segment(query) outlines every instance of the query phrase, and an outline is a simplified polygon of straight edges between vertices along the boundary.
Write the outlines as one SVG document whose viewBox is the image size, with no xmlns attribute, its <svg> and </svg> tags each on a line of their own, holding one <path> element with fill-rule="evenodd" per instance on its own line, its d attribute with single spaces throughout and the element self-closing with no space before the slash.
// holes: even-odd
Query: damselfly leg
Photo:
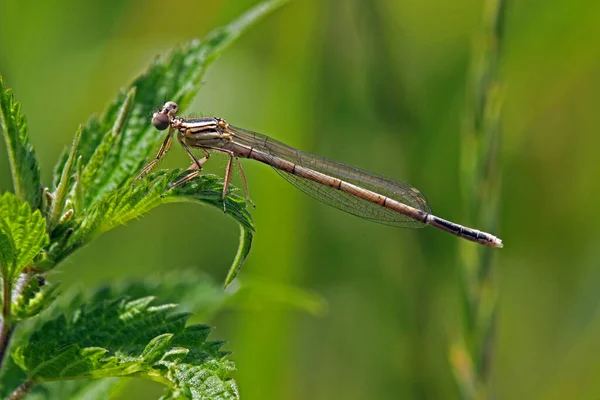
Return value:
<svg viewBox="0 0 600 400">
<path fill-rule="evenodd" d="M 230 183 L 233 169 L 233 163 L 235 159 L 242 179 L 245 191 L 246 201 L 250 203 L 254 207 L 254 203 L 250 200 L 248 188 L 247 183 L 243 169 L 241 164 L 238 158 L 231 152 L 220 151 L 228 155 L 229 157 L 225 172 L 224 183 L 222 197 L 223 202 L 224 212 L 226 212 L 226 204 L 225 200 Z"/>
<path fill-rule="evenodd" d="M 145 166 L 137 175 L 134 179 L 135 182 L 142 176 L 151 171 L 154 167 L 170 149 L 174 130 L 171 128 L 168 133 L 163 142 L 154 160 Z"/>
</svg>

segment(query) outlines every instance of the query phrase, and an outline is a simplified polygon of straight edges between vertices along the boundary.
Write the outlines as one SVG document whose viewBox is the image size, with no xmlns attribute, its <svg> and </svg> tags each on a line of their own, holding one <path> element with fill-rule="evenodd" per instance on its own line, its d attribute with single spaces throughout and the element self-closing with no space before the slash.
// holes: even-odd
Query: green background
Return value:
<svg viewBox="0 0 600 400">
<path fill-rule="evenodd" d="M 600 1 L 527 0 L 508 2 L 500 75 L 506 86 L 501 149 L 502 184 L 499 234 L 507 247 L 496 252 L 496 281 L 500 292 L 492 389 L 498 399 L 600 399 L 600 314 L 600 243 L 598 198 L 600 193 L 600 135 Z M 254 27 L 213 64 L 188 115 L 217 115 L 240 127 L 262 132 L 296 147 L 412 183 L 426 195 L 436 215 L 459 222 L 467 222 L 459 187 L 459 154 L 469 56 L 482 13 L 481 1 L 386 0 L 304 0 L 291 2 Z M 402 230 L 371 223 L 322 205 L 289 185 L 267 166 L 245 161 L 257 228 L 254 246 L 240 279 L 292 285 L 324 297 L 328 312 L 317 316 L 276 306 L 226 312 L 210 322 L 216 327 L 211 338 L 225 339 L 239 370 L 235 376 L 244 399 L 450 399 L 459 397 L 448 365 L 447 342 L 461 326 L 460 281 L 456 238 L 433 229 Z M 102 108 L 158 55 L 231 20 L 252 5 L 252 1 L 30 1 L 0 0 L 0 71 L 22 105 L 42 168 L 42 180 L 49 185 L 52 167 L 62 148 L 69 144 L 77 126 Z M 161 206 L 142 219 L 105 234 L 62 264 L 48 279 L 85 287 L 158 272 L 196 268 L 222 281 L 234 255 L 239 231 L 234 222 L 216 210 L 187 203 Z M 125 397 L 160 394 L 158 385 L 135 381 Z M 176 145 L 162 167 L 188 166 L 186 156 Z M 11 190 L 8 162 L 3 154 L 0 164 L 0 191 Z M 222 174 L 226 159 L 214 156 L 208 171 Z"/>
</svg>

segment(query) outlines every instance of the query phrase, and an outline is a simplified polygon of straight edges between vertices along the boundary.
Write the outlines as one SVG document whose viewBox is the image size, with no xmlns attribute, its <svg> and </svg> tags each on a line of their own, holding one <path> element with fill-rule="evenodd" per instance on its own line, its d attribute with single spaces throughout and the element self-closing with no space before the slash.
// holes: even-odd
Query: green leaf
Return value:
<svg viewBox="0 0 600 400">
<path fill-rule="evenodd" d="M 213 175 L 203 175 L 169 191 L 169 184 L 176 181 L 178 176 L 183 173 L 177 169 L 168 171 L 160 171 L 114 192 L 102 200 L 94 204 L 86 210 L 85 214 L 74 220 L 70 226 L 72 233 L 62 242 L 58 241 L 56 246 L 50 248 L 50 256 L 57 261 L 89 242 L 100 234 L 141 216 L 162 203 L 179 202 L 194 202 L 211 205 L 223 211 L 222 193 L 223 189 L 223 180 Z M 251 237 L 254 227 L 252 218 L 247 209 L 246 201 L 230 191 L 225 199 L 226 214 L 234 219 L 241 225 L 246 237 Z M 248 251 L 251 238 L 242 242 L 243 249 L 239 251 L 234 264 L 238 271 Z"/>
<path fill-rule="evenodd" d="M 228 374 L 232 370 L 220 370 L 221 368 L 217 366 L 213 366 L 214 370 L 208 370 L 216 375 L 207 375 L 205 371 L 200 367 L 184 363 L 179 363 L 171 365 L 172 374 L 172 378 L 176 386 L 169 389 L 166 395 L 162 396 L 160 400 L 191 399 L 238 399 L 240 398 L 236 383 L 232 380 L 228 380 L 224 381 L 218 377 L 219 374 Z"/>
<path fill-rule="evenodd" d="M 3 271 L 13 264 L 13 263 L 16 258 L 14 244 L 9 236 L 2 231 L 9 229 L 4 226 L 3 221 L 0 221 L 0 267 Z"/>
<path fill-rule="evenodd" d="M 0 247 L 2 264 L 2 278 L 11 280 L 19 274 L 25 266 L 31 264 L 34 258 L 48 244 L 49 240 L 46 230 L 46 222 L 38 209 L 32 213 L 29 203 L 21 203 L 17 197 L 11 193 L 6 193 L 0 197 Z"/>
<path fill-rule="evenodd" d="M 134 300 L 120 299 L 82 306 L 69 316 L 62 315 L 46 323 L 13 353 L 14 360 L 34 383 L 64 380 L 127 376 L 153 380 L 167 385 L 170 393 L 192 394 L 189 398 L 206 398 L 218 394 L 225 398 L 238 399 L 236 384 L 229 376 L 234 369 L 233 363 L 225 358 L 227 353 L 220 350 L 223 341 L 206 341 L 211 329 L 204 325 L 185 326 L 190 314 L 172 312 L 175 306 L 171 304 L 152 306 L 153 298 L 147 297 Z"/>
<path fill-rule="evenodd" d="M 326 309 L 326 302 L 316 294 L 291 286 L 275 282 L 255 281 L 245 281 L 240 285 L 233 285 L 226 292 L 208 276 L 195 270 L 190 269 L 166 274 L 151 275 L 142 281 L 133 281 L 103 286 L 94 291 L 86 301 L 91 304 L 98 304 L 109 300 L 126 296 L 133 298 L 144 298 L 153 295 L 165 303 L 180 303 L 179 310 L 193 312 L 195 320 L 209 321 L 218 313 L 226 309 L 241 310 L 249 309 L 256 310 L 288 308 L 320 316 Z M 36 386 L 33 391 L 34 398 L 53 400 L 58 399 L 84 398 L 89 389 L 106 390 L 113 385 L 122 385 L 123 381 L 103 379 L 53 382 L 47 382 Z M 63 313 L 75 315 L 77 309 L 86 302 L 79 292 L 70 291 L 64 294 L 40 317 L 45 320 L 56 318 Z M 5 364 L 3 371 L 7 377 L 0 376 L 0 388 L 9 388 L 4 391 L 0 390 L 0 398 L 7 396 L 12 390 L 27 378 L 13 362 Z M 43 322 L 38 319 L 31 319 L 21 323 L 14 337 L 15 343 L 21 343 L 42 326 Z M 169 358 L 178 357 L 182 352 L 181 348 L 169 351 Z M 187 348 L 185 354 L 191 353 Z M 206 332 L 205 327 L 199 329 Z"/>
<path fill-rule="evenodd" d="M 167 274 L 153 275 L 141 281 L 132 281 L 102 286 L 92 292 L 87 301 L 89 303 L 95 304 L 112 299 L 128 296 L 135 298 L 154 296 L 164 303 L 179 303 L 183 312 L 194 312 L 194 318 L 198 320 L 206 320 L 222 308 L 232 294 L 224 291 L 206 275 L 195 270 L 188 270 Z M 118 391 L 128 381 L 114 378 L 106 378 L 97 380 L 86 380 L 47 382 L 35 386 L 27 398 L 52 400 L 65 399 L 104 399 L 109 397 L 109 390 Z M 62 294 L 41 317 L 46 321 L 63 313 L 71 314 L 86 301 L 80 291 L 71 290 Z M 0 398 L 5 398 L 28 377 L 8 356 L 0 373 Z M 12 338 L 14 342 L 21 342 L 40 328 L 43 323 L 39 318 L 22 322 Z M 91 396 L 98 391 L 97 395 Z"/>
<path fill-rule="evenodd" d="M 33 209 L 39 208 L 41 204 L 41 192 L 40 173 L 39 168 L 33 148 L 29 141 L 29 136 L 27 124 L 25 116 L 21 114 L 21 107 L 20 103 L 14 101 L 12 91 L 4 86 L 4 81 L 0 74 L 0 128 L 5 139 L 6 143 L 9 161 L 16 195 L 22 201 L 28 202 Z"/>
</svg>

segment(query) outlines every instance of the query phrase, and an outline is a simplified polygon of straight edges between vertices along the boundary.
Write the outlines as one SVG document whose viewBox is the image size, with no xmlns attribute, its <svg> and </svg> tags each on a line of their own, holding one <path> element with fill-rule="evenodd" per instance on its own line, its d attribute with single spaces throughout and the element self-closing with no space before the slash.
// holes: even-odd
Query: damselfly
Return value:
<svg viewBox="0 0 600 400">
<path fill-rule="evenodd" d="M 327 204 L 362 218 L 384 224 L 402 227 L 421 227 L 429 225 L 465 239 L 491 247 L 503 247 L 502 241 L 491 234 L 468 228 L 432 215 L 428 203 L 419 190 L 409 185 L 293 148 L 266 136 L 229 125 L 225 120 L 218 118 L 185 119 L 177 116 L 178 106 L 175 102 L 169 101 L 153 115 L 152 124 L 159 130 L 170 128 L 155 159 L 142 169 L 136 179 L 151 170 L 168 151 L 172 142 L 173 134 L 176 130 L 178 140 L 193 162 L 188 173 L 170 186 L 175 187 L 196 177 L 202 171 L 202 166 L 210 156 L 209 150 L 227 154 L 229 158 L 225 173 L 223 193 L 224 199 L 229 186 L 234 160 L 238 166 L 247 194 L 248 189 L 239 158 L 250 158 L 271 166 L 287 180 L 308 194 Z M 191 151 L 190 147 L 202 150 L 205 158 L 197 159 Z"/>
</svg>

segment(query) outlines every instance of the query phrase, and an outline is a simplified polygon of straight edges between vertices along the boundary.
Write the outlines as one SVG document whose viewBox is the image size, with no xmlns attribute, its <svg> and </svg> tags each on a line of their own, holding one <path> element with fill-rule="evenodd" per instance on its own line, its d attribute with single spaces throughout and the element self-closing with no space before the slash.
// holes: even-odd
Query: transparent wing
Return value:
<svg viewBox="0 0 600 400">
<path fill-rule="evenodd" d="M 429 214 L 431 210 L 424 196 L 415 188 L 405 183 L 395 181 L 377 174 L 349 166 L 332 160 L 295 149 L 264 135 L 239 128 L 230 126 L 231 133 L 235 136 L 235 142 L 260 150 L 274 157 L 278 157 L 302 166 L 342 180 L 383 195 Z M 274 168 L 281 176 L 304 192 L 326 204 L 362 218 L 383 224 L 404 227 L 424 227 L 424 224 L 407 216 L 350 194 Z"/>
</svg>

